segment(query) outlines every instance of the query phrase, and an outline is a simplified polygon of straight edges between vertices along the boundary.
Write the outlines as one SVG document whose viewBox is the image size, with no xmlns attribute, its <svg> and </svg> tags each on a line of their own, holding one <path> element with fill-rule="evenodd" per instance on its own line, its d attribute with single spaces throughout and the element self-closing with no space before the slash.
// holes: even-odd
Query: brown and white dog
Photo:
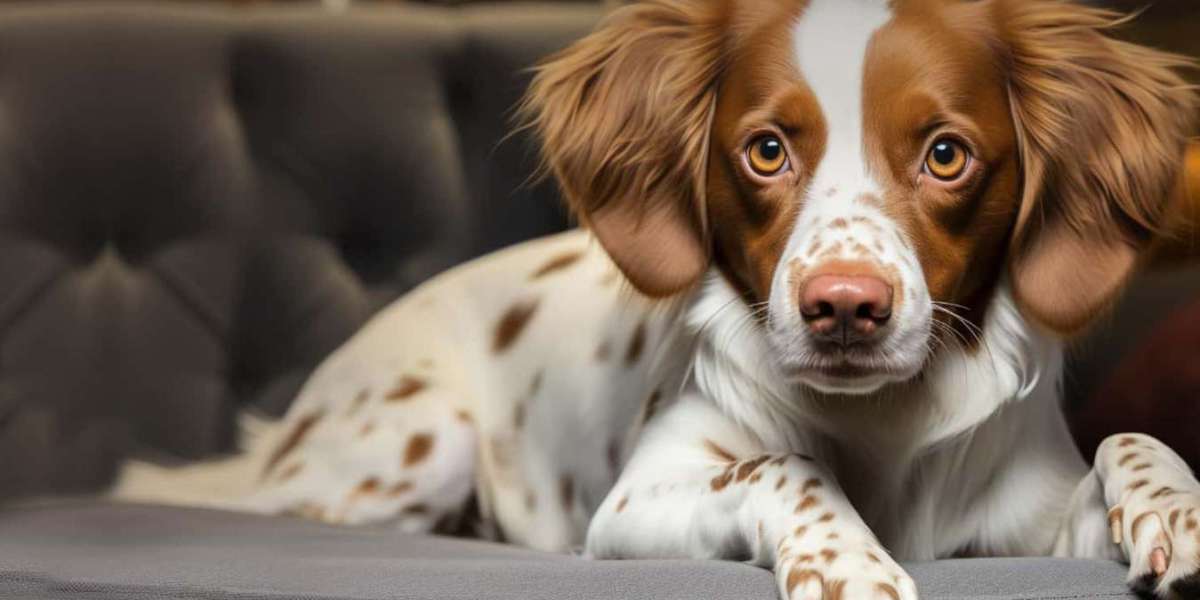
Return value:
<svg viewBox="0 0 1200 600">
<path fill-rule="evenodd" d="M 540 67 L 523 110 L 543 143 L 545 161 L 586 229 L 523 244 L 446 272 L 389 307 L 318 369 L 284 420 L 250 436 L 245 454 L 224 463 L 171 471 L 131 464 L 116 496 L 220 505 L 269 513 L 296 512 L 336 523 L 396 522 L 405 531 L 429 531 L 477 505 L 485 533 L 546 550 L 584 549 L 592 557 L 720 557 L 773 567 L 785 598 L 916 598 L 915 584 L 895 562 L 966 554 L 1110 557 L 1129 561 L 1129 580 L 1163 597 L 1195 594 L 1200 576 L 1200 485 L 1175 453 L 1147 435 L 1119 435 L 1102 444 L 1091 471 L 1072 443 L 1058 402 L 1063 341 L 1100 315 L 1127 281 L 1147 243 L 1159 233 L 1178 186 L 1195 97 L 1175 71 L 1185 60 L 1107 37 L 1116 15 L 1055 0 L 646 0 L 617 9 L 597 31 Z M 240 478 L 236 492 L 199 494 L 196 490 Z"/>
</svg>

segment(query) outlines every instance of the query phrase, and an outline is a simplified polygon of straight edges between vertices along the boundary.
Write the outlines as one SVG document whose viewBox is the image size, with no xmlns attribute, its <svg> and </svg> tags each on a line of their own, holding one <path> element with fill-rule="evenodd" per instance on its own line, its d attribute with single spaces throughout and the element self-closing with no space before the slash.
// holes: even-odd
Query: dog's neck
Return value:
<svg viewBox="0 0 1200 600">
<path fill-rule="evenodd" d="M 966 349 L 954 339 L 939 340 L 926 368 L 914 379 L 859 396 L 831 396 L 785 380 L 777 370 L 762 327 L 742 300 L 723 278 L 713 274 L 696 293 L 687 312 L 687 326 L 694 344 L 689 382 L 733 419 L 758 435 L 769 448 L 797 450 L 812 448 L 814 431 L 854 452 L 886 454 L 894 459 L 913 461 L 923 453 L 974 429 L 1009 403 L 1021 401 L 1039 388 L 1057 386 L 1062 364 L 1061 344 L 1037 331 L 1019 314 L 1005 284 L 999 286 L 989 306 L 978 344 Z"/>
</svg>

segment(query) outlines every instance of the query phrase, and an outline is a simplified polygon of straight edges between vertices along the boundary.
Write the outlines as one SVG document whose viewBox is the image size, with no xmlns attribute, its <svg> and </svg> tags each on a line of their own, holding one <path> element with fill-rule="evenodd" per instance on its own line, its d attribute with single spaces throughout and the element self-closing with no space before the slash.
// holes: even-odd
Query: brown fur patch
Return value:
<svg viewBox="0 0 1200 600">
<path fill-rule="evenodd" d="M 434 443 L 434 439 L 432 435 L 427 433 L 420 433 L 412 435 L 403 453 L 402 467 L 410 467 L 426 459 L 432 450 Z"/>
<path fill-rule="evenodd" d="M 812 508 L 819 504 L 819 499 L 814 496 L 806 496 L 796 505 L 794 512 L 799 513 L 803 512 Z"/>
<path fill-rule="evenodd" d="M 534 315 L 539 305 L 540 301 L 535 298 L 518 302 L 509 308 L 503 315 L 495 327 L 492 348 L 493 353 L 500 354 L 510 349 L 520 336 Z"/>
<path fill-rule="evenodd" d="M 835 517 L 834 513 L 826 512 L 818 519 L 818 522 L 826 523 L 832 521 Z"/>
<path fill-rule="evenodd" d="M 786 582 L 787 593 L 790 594 L 798 587 L 806 584 L 811 581 L 815 581 L 819 584 L 823 585 L 823 579 L 819 572 L 809 569 L 798 570 L 794 569 L 789 573 Z"/>
<path fill-rule="evenodd" d="M 705 447 L 708 452 L 724 462 L 732 462 L 736 461 L 736 457 L 727 450 L 709 439 L 705 439 L 704 444 Z"/>
<path fill-rule="evenodd" d="M 400 481 L 393 485 L 386 493 L 390 496 L 397 496 L 402 495 L 414 489 L 414 484 L 410 481 Z"/>
<path fill-rule="evenodd" d="M 647 326 L 645 321 L 640 321 L 636 327 L 631 338 L 624 357 L 625 366 L 630 367 L 634 366 L 644 351 L 647 339 Z"/>
<path fill-rule="evenodd" d="M 876 590 L 882 594 L 886 595 L 893 600 L 900 600 L 900 595 L 896 587 L 891 584 L 885 583 L 878 583 L 876 586 Z"/>
<path fill-rule="evenodd" d="M 381 484 L 380 480 L 376 477 L 371 477 L 360 482 L 355 489 L 355 493 L 360 494 L 373 494 L 379 491 Z"/>
<path fill-rule="evenodd" d="M 874 553 L 869 551 L 865 553 L 867 557 L 871 562 L 879 564 L 881 561 L 879 557 Z"/>
<path fill-rule="evenodd" d="M 1131 468 L 1131 471 L 1135 471 L 1134 472 L 1148 469 L 1153 466 L 1149 463 L 1142 463 Z"/>
<path fill-rule="evenodd" d="M 567 512 L 571 512 L 574 506 L 575 490 L 574 478 L 568 474 L 563 474 L 560 478 L 559 484 L 561 501 L 564 508 Z"/>
<path fill-rule="evenodd" d="M 397 383 L 386 395 L 385 399 L 390 402 L 404 401 L 408 400 L 425 389 L 428 385 L 425 379 L 409 375 L 404 375 Z"/>
<path fill-rule="evenodd" d="M 474 425 L 474 419 L 470 412 L 460 409 L 455 412 L 455 415 L 458 420 L 469 425 Z"/>
<path fill-rule="evenodd" d="M 1175 494 L 1176 492 L 1174 489 L 1168 486 L 1163 486 L 1153 492 L 1150 496 L 1151 499 L 1155 499 Z"/>
<path fill-rule="evenodd" d="M 402 509 L 403 514 L 420 515 L 429 513 L 429 509 L 428 505 L 421 503 L 410 505 Z"/>
<path fill-rule="evenodd" d="M 1149 481 L 1146 479 L 1141 479 L 1131 483 L 1126 487 L 1127 491 L 1135 491 L 1149 484 Z"/>
<path fill-rule="evenodd" d="M 775 485 L 773 490 L 777 491 L 781 490 L 787 482 L 787 478 L 786 475 L 781 475 Z"/>
<path fill-rule="evenodd" d="M 626 495 L 621 498 L 618 503 L 615 509 L 615 512 L 622 512 L 626 507 L 629 501 L 629 497 Z"/>
<path fill-rule="evenodd" d="M 808 530 L 808 526 L 804 525 L 800 525 L 795 528 L 794 533 L 795 537 L 802 537 L 806 534 Z"/>
<path fill-rule="evenodd" d="M 771 457 L 764 455 L 759 457 L 745 461 L 737 469 L 735 480 L 739 482 L 746 480 L 756 469 Z"/>
<path fill-rule="evenodd" d="M 300 419 L 285 439 L 276 448 L 266 463 L 263 472 L 264 476 L 270 472 L 281 460 L 298 447 L 324 415 L 324 411 L 318 411 Z"/>
<path fill-rule="evenodd" d="M 1139 456 L 1137 452 L 1131 452 L 1122 456 L 1119 460 L 1117 464 L 1121 467 L 1134 460 Z"/>
<path fill-rule="evenodd" d="M 1177 522 L 1180 515 L 1181 510 L 1177 508 L 1173 510 L 1169 513 L 1169 520 L 1168 518 L 1169 525 L 1169 529 L 1173 531 L 1176 527 Z"/>
<path fill-rule="evenodd" d="M 1137 443 L 1137 439 L 1130 437 L 1122 438 L 1118 444 L 1118 447 L 1126 447 Z"/>
<path fill-rule="evenodd" d="M 807 493 L 813 489 L 822 487 L 823 483 L 819 478 L 810 478 L 804 482 L 801 489 L 801 493 Z"/>
<path fill-rule="evenodd" d="M 733 477 L 733 473 L 730 469 L 726 469 L 721 474 L 716 476 L 711 480 L 710 484 L 712 491 L 720 491 L 726 487 L 731 482 Z"/>
<path fill-rule="evenodd" d="M 820 554 L 827 563 L 831 563 L 835 561 L 838 556 L 837 552 L 831 549 L 826 548 L 821 550 Z"/>
<path fill-rule="evenodd" d="M 530 277 L 531 280 L 539 279 L 556 272 L 565 269 L 578 261 L 583 255 L 583 251 L 569 251 L 558 255 L 552 258 L 538 268 Z"/>
</svg>

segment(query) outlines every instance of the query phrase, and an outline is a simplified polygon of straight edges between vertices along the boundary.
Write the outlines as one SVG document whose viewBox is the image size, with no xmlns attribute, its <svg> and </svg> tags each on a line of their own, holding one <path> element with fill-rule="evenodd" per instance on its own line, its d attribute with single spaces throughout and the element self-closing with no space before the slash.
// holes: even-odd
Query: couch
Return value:
<svg viewBox="0 0 1200 600">
<path fill-rule="evenodd" d="M 510 136 L 509 111 L 528 79 L 527 66 L 593 27 L 603 8 L 588 3 L 487 3 L 462 6 L 379 5 L 332 15 L 315 6 L 235 8 L 189 4 L 88 2 L 0 4 L 0 503 L 0 598 L 775 598 L 773 579 L 766 571 L 737 563 L 694 561 L 591 561 L 466 540 L 405 536 L 380 528 L 343 529 L 297 520 L 175 508 L 112 504 L 96 499 L 127 455 L 184 463 L 233 450 L 237 413 L 245 408 L 280 416 L 313 367 L 378 308 L 448 266 L 493 249 L 568 226 L 552 185 L 528 181 L 534 151 L 525 136 Z M 1127 598 L 1121 564 L 1043 559 L 974 559 L 907 565 L 927 598 Z M 1073 398 L 1092 388 L 1131 336 L 1110 331 L 1075 361 Z M 1155 292 L 1159 305 L 1200 295 L 1199 278 L 1171 274 Z M 1138 299 L 1115 324 L 1138 322 L 1146 305 Z"/>
</svg>

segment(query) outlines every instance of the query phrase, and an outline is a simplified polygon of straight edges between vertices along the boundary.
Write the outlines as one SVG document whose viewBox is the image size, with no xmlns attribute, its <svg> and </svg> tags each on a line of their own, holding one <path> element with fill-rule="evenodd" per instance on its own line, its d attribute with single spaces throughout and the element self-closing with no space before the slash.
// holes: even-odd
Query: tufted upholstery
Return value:
<svg viewBox="0 0 1200 600">
<path fill-rule="evenodd" d="M 332 16 L 314 7 L 245 10 L 150 4 L 5 5 L 0 10 L 0 495 L 91 490 L 111 477 L 118 458 L 136 448 L 191 459 L 231 448 L 236 408 L 253 404 L 276 415 L 284 410 L 308 372 L 375 309 L 445 267 L 493 248 L 563 227 L 565 220 L 550 185 L 520 186 L 530 171 L 532 153 L 522 137 L 499 143 L 509 128 L 506 115 L 524 87 L 523 68 L 592 27 L 600 12 L 597 6 L 507 4 L 451 8 L 389 5 Z"/>
</svg>

